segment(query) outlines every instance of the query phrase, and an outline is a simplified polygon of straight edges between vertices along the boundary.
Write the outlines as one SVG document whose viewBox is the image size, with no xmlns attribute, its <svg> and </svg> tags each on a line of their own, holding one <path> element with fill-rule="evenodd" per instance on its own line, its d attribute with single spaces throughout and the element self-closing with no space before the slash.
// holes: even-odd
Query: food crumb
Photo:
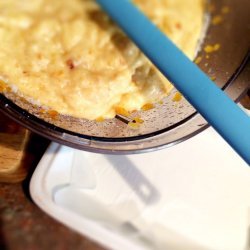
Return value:
<svg viewBox="0 0 250 250">
<path fill-rule="evenodd" d="M 222 9 L 222 13 L 225 14 L 229 13 L 230 12 L 230 8 L 228 6 L 224 6 Z"/>
<path fill-rule="evenodd" d="M 217 80 L 216 79 L 216 78 L 217 77 L 213 76 L 209 78 L 213 81 Z"/>
<path fill-rule="evenodd" d="M 1 80 L 0 81 L 0 91 L 1 93 L 5 91 L 7 87 L 6 83 Z"/>
<path fill-rule="evenodd" d="M 214 47 L 211 45 L 207 45 L 204 49 L 206 53 L 212 53 L 214 51 Z"/>
<path fill-rule="evenodd" d="M 106 119 L 102 118 L 104 117 L 100 117 L 95 120 L 97 122 L 102 122 Z"/>
<path fill-rule="evenodd" d="M 179 92 L 177 92 L 173 98 L 172 100 L 175 102 L 177 102 L 181 101 L 182 97 L 181 93 Z"/>
<path fill-rule="evenodd" d="M 117 115 L 121 115 L 127 117 L 131 116 L 130 115 L 128 111 L 121 107 L 117 107 L 116 106 L 115 111 Z"/>
<path fill-rule="evenodd" d="M 56 119 L 57 119 L 59 115 L 60 114 L 56 111 L 54 110 L 50 110 L 46 113 L 51 117 L 49 118 Z"/>
<path fill-rule="evenodd" d="M 133 120 L 133 122 L 141 124 L 144 123 L 144 120 L 139 117 L 135 117 Z"/>
<path fill-rule="evenodd" d="M 143 112 L 144 111 L 146 111 L 150 110 L 154 108 L 154 105 L 150 103 L 146 104 L 142 107 Z"/>
<path fill-rule="evenodd" d="M 223 17 L 221 15 L 217 15 L 213 17 L 212 22 L 213 25 L 218 25 L 222 23 L 223 21 Z"/>
<path fill-rule="evenodd" d="M 46 110 L 45 109 L 41 109 L 40 108 L 39 113 L 42 114 L 46 113 Z"/>
<path fill-rule="evenodd" d="M 129 121 L 128 126 L 133 129 L 137 129 L 141 126 L 140 125 L 139 123 L 132 122 L 130 122 Z"/>
<path fill-rule="evenodd" d="M 221 45 L 217 43 L 217 44 L 214 45 L 214 51 L 218 51 L 220 49 Z"/>
<path fill-rule="evenodd" d="M 221 46 L 220 45 L 218 42 L 217 44 L 213 45 L 207 45 L 204 49 L 205 52 L 207 53 L 211 53 L 219 50 Z"/>
<path fill-rule="evenodd" d="M 195 64 L 199 64 L 202 60 L 202 57 L 197 57 L 195 61 Z"/>
</svg>

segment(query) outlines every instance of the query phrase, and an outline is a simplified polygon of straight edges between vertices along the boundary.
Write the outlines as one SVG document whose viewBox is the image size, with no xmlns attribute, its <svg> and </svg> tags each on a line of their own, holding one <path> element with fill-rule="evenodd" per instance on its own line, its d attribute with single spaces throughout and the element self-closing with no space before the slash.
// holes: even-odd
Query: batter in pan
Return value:
<svg viewBox="0 0 250 250">
<path fill-rule="evenodd" d="M 170 92 L 172 86 L 140 51 L 120 30 L 108 17 L 93 0 L 0 0 L 0 78 L 11 89 L 30 101 L 47 109 L 54 110 L 62 114 L 93 120 L 100 118 L 112 118 L 120 110 L 132 111 L 141 109 L 146 103 L 153 103 L 160 100 Z M 179 48 L 191 58 L 193 58 L 202 32 L 204 13 L 204 7 L 203 0 L 134 0 L 133 2 L 165 33 L 170 37 Z"/>
</svg>

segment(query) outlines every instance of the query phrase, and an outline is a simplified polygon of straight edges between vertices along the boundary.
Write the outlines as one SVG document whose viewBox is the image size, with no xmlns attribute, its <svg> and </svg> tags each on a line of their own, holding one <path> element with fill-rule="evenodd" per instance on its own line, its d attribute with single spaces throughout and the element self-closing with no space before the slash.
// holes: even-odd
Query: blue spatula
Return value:
<svg viewBox="0 0 250 250">
<path fill-rule="evenodd" d="M 209 77 L 204 73 L 179 50 L 151 21 L 128 0 L 96 0 L 100 5 L 142 51 L 175 86 L 198 111 L 236 151 L 250 166 L 250 117 L 245 114 L 231 99 L 227 97 L 225 93 L 217 87 Z"/>
</svg>

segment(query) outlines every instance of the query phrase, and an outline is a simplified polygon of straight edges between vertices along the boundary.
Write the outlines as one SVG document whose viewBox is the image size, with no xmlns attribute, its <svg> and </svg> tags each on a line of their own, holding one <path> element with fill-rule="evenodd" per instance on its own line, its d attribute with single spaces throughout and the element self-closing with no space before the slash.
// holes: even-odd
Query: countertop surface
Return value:
<svg viewBox="0 0 250 250">
<path fill-rule="evenodd" d="M 15 250 L 22 249 L 31 250 L 42 249 L 40 250 L 48 249 L 52 250 L 56 249 L 60 250 L 67 249 L 74 249 L 99 250 L 103 249 L 96 244 L 81 236 L 75 232 L 69 229 L 48 216 L 36 206 L 31 199 L 29 193 L 29 182 L 37 162 L 34 163 L 33 166 L 30 166 L 27 177 L 23 182 L 15 184 L 6 184 L 0 183 L 0 249 L 2 250 L 6 249 Z M 37 143 L 33 150 L 37 152 L 37 161 L 44 151 L 49 143 L 48 141 L 37 136 L 36 136 L 35 140 Z"/>
<path fill-rule="evenodd" d="M 0 250 L 8 249 L 13 250 L 24 249 L 28 250 L 45 249 L 55 250 L 72 249 L 100 250 L 103 249 L 96 244 L 81 236 L 62 225 L 58 223 L 43 212 L 31 201 L 26 191 L 26 187 L 25 182 L 21 184 L 0 184 Z"/>
<path fill-rule="evenodd" d="M 95 250 L 101 250 L 103 248 L 64 226 L 48 216 L 31 200 L 29 193 L 29 187 L 30 179 L 40 159 L 50 142 L 36 135 L 32 134 L 32 142 L 25 153 L 32 156 L 30 160 L 26 161 L 26 165 L 22 172 L 22 177 L 25 170 L 26 172 L 26 177 L 24 181 L 20 182 L 19 179 L 15 179 L 18 183 L 13 184 L 1 183 L 3 179 L 7 182 L 11 181 L 12 178 L 17 176 L 10 173 L 11 178 L 3 178 L 0 181 L 0 249 L 3 250 L 7 249 L 10 250 L 48 250 L 78 249 Z M 7 145 L 5 140 L 1 140 L 0 145 Z M 9 120 L 4 118 L 6 126 L 10 124 Z M 7 156 L 11 160 L 11 154 Z"/>
</svg>

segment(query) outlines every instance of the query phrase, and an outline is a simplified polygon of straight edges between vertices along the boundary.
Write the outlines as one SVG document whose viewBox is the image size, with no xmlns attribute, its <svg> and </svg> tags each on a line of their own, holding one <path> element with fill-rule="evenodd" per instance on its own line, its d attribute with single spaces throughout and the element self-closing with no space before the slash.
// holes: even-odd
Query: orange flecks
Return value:
<svg viewBox="0 0 250 250">
<path fill-rule="evenodd" d="M 129 121 L 128 126 L 133 129 L 137 129 L 141 126 L 140 125 L 139 123 L 132 122 L 130 122 Z"/>
<path fill-rule="evenodd" d="M 206 53 L 212 53 L 214 51 L 214 47 L 211 45 L 207 45 L 204 49 Z"/>
<path fill-rule="evenodd" d="M 230 12 L 230 8 L 228 6 L 224 6 L 221 11 L 223 14 L 226 14 Z"/>
<path fill-rule="evenodd" d="M 47 112 L 46 111 L 45 109 L 41 109 L 40 108 L 39 113 L 43 114 Z"/>
<path fill-rule="evenodd" d="M 217 77 L 213 76 L 209 78 L 213 81 L 217 80 L 216 79 L 216 78 Z"/>
<path fill-rule="evenodd" d="M 139 117 L 135 117 L 133 120 L 133 122 L 141 124 L 144 123 L 144 120 Z"/>
<path fill-rule="evenodd" d="M 72 59 L 68 59 L 66 62 L 66 63 L 69 68 L 69 69 L 73 70 L 75 67 L 74 63 Z"/>
<path fill-rule="evenodd" d="M 200 56 L 196 58 L 194 62 L 196 63 L 194 64 L 199 64 L 202 60 L 202 56 L 201 58 Z"/>
<path fill-rule="evenodd" d="M 11 88 L 8 86 L 7 85 L 6 92 L 11 92 Z"/>
<path fill-rule="evenodd" d="M 182 97 L 181 93 L 177 92 L 174 96 L 172 100 L 175 102 L 177 102 L 181 101 Z"/>
<path fill-rule="evenodd" d="M 102 122 L 106 119 L 102 118 L 104 117 L 100 117 L 95 120 L 97 122 Z"/>
<path fill-rule="evenodd" d="M 124 116 L 129 117 L 130 115 L 128 111 L 121 107 L 116 107 L 115 110 L 116 114 Z"/>
<path fill-rule="evenodd" d="M 0 81 L 0 92 L 5 92 L 7 89 L 7 84 L 1 80 Z"/>
<path fill-rule="evenodd" d="M 216 43 L 218 44 L 212 45 L 207 45 L 204 49 L 205 52 L 207 53 L 211 53 L 219 50 L 221 46 L 219 45 L 221 44 Z"/>
<path fill-rule="evenodd" d="M 180 29 L 178 30 L 182 29 L 182 27 L 181 23 L 177 22 L 175 25 L 177 29 Z"/>
<path fill-rule="evenodd" d="M 218 51 L 220 49 L 221 45 L 218 43 L 214 45 L 214 51 Z"/>
<path fill-rule="evenodd" d="M 154 108 L 154 105 L 150 103 L 146 104 L 142 107 L 143 112 L 144 111 L 146 111 L 150 110 Z"/>
<path fill-rule="evenodd" d="M 221 15 L 217 15 L 213 17 L 212 22 L 213 25 L 218 25 L 222 23 L 223 21 L 223 17 Z"/>
<path fill-rule="evenodd" d="M 57 118 L 59 114 L 57 111 L 53 110 L 49 110 L 48 112 L 48 116 L 49 114 L 50 118 L 54 119 L 58 119 Z"/>
<path fill-rule="evenodd" d="M 2 93 L 6 90 L 5 89 L 4 87 L 0 85 L 0 93 Z"/>
</svg>

